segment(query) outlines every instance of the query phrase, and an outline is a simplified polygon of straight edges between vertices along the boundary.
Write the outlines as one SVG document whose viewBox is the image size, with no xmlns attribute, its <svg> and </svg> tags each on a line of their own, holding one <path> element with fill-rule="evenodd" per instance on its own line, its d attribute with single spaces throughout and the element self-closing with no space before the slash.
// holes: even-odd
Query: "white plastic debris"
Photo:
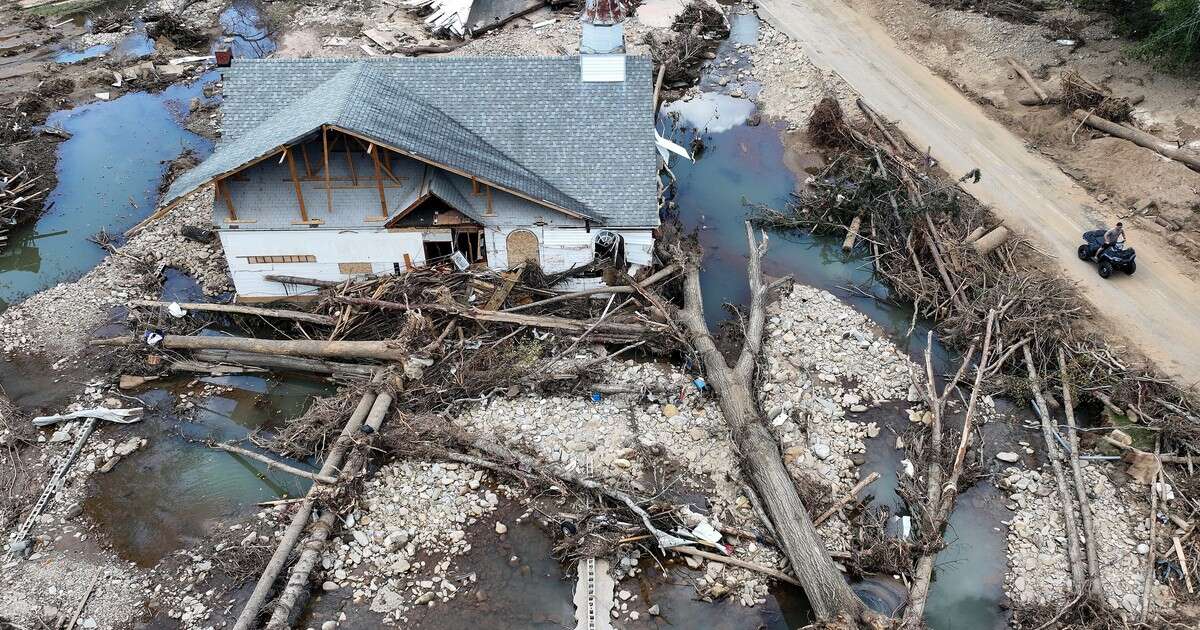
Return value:
<svg viewBox="0 0 1200 630">
<path fill-rule="evenodd" d="M 143 408 L 113 409 L 100 407 L 73 412 L 66 414 L 34 417 L 32 421 L 34 426 L 41 427 L 50 425 L 67 420 L 82 418 L 96 418 L 122 424 L 128 424 L 140 421 Z"/>
<path fill-rule="evenodd" d="M 177 302 L 172 302 L 167 309 L 169 314 L 176 318 L 181 318 L 187 315 L 187 310 L 183 309 Z"/>
<path fill-rule="evenodd" d="M 712 526 L 707 520 L 703 520 L 691 530 L 692 535 L 699 539 L 715 544 L 719 542 L 722 537 L 721 533 Z"/>
</svg>

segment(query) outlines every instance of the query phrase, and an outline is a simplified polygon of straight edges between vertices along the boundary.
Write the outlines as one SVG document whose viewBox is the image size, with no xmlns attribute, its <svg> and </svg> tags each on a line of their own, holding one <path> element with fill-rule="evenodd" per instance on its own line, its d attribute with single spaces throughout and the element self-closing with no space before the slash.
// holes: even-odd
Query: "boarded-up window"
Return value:
<svg viewBox="0 0 1200 630">
<path fill-rule="evenodd" d="M 513 230 L 506 238 L 508 267 L 514 267 L 524 262 L 532 262 L 540 264 L 539 243 L 535 234 L 527 230 Z"/>
<path fill-rule="evenodd" d="M 313 255 L 271 255 L 269 256 L 249 256 L 245 257 L 250 264 L 276 264 L 299 263 L 315 263 L 317 258 Z"/>
<path fill-rule="evenodd" d="M 338 263 L 339 272 L 345 274 L 368 274 L 372 272 L 372 267 L 371 263 L 365 262 L 344 262 L 342 263 Z"/>
</svg>

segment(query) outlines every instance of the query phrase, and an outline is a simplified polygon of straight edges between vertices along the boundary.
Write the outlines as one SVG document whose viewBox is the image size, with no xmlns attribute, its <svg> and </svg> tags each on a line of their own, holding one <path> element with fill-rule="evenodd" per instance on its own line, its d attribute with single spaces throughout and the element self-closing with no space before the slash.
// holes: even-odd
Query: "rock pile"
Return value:
<svg viewBox="0 0 1200 630">
<path fill-rule="evenodd" d="M 320 563 L 325 573 L 322 588 L 327 592 L 351 589 L 354 602 L 399 622 L 407 621 L 406 612 L 417 606 L 432 606 L 449 601 L 459 590 L 475 581 L 475 574 L 450 576 L 450 568 L 455 557 L 470 551 L 472 544 L 467 535 L 470 526 L 495 511 L 501 500 L 516 494 L 506 486 L 490 487 L 484 471 L 456 464 L 402 461 L 385 467 L 365 482 L 358 509 L 345 521 L 345 534 L 328 545 Z M 501 534 L 507 531 L 505 523 L 497 522 L 487 528 Z"/>
<path fill-rule="evenodd" d="M 1074 588 L 1071 581 L 1062 511 L 1053 474 L 1048 470 L 1024 470 L 1011 467 L 1006 469 L 1000 486 L 1008 491 L 1014 516 L 1009 525 L 1007 541 L 1010 570 L 1005 578 L 1005 589 L 1010 599 L 1021 604 L 1057 604 L 1065 601 Z M 1081 462 L 1090 500 L 1097 541 L 1102 585 L 1110 606 L 1140 615 L 1149 537 L 1149 513 L 1145 487 L 1134 485 L 1118 488 L 1108 477 L 1116 470 L 1110 465 Z M 1158 584 L 1152 591 L 1152 605 L 1159 608 L 1170 607 L 1173 599 L 1168 586 Z"/>
</svg>

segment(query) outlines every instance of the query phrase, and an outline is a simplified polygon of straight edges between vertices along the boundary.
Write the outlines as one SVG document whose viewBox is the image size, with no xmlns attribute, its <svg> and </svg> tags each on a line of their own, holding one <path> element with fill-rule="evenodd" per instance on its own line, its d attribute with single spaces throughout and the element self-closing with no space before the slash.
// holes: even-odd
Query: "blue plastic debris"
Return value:
<svg viewBox="0 0 1200 630">
<path fill-rule="evenodd" d="M 591 395 L 591 400 L 596 403 L 601 402 L 602 398 L 601 393 L 599 392 L 593 392 Z"/>
</svg>

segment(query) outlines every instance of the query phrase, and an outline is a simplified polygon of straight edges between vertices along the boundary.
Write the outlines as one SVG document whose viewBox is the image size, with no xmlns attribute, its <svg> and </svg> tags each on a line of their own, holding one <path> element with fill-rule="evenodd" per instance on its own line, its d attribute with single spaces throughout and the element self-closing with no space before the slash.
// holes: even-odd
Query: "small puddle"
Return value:
<svg viewBox="0 0 1200 630">
<path fill-rule="evenodd" d="M 195 544 L 208 534 L 212 525 L 255 513 L 259 502 L 303 494 L 312 482 L 266 468 L 264 464 L 187 440 L 239 441 L 245 447 L 244 436 L 256 429 L 267 430 L 301 414 L 314 396 L 332 394 L 332 387 L 323 382 L 297 378 L 264 378 L 255 376 L 201 377 L 200 383 L 232 387 L 230 391 L 207 397 L 187 396 L 196 405 L 194 417 L 181 421 L 175 414 L 176 396 L 188 381 L 176 380 L 170 389 L 155 389 L 137 395 L 148 407 L 143 421 L 127 428 L 112 428 L 97 436 L 102 439 L 116 439 L 118 443 L 135 435 L 149 439 L 145 447 L 119 463 L 110 473 L 93 475 L 94 490 L 84 504 L 86 514 L 103 528 L 117 552 L 124 558 L 149 568 L 173 551 Z"/>
<path fill-rule="evenodd" d="M 81 50 L 75 50 L 68 48 L 62 48 L 51 58 L 55 63 L 66 64 L 73 64 L 112 53 L 112 57 L 119 60 L 135 60 L 153 54 L 155 47 L 154 41 L 147 34 L 145 24 L 140 20 L 135 20 L 132 31 L 116 45 L 108 44 L 98 44 L 87 47 Z M 87 30 L 91 32 L 89 20 Z"/>
<path fill-rule="evenodd" d="M 258 3 L 253 0 L 235 0 L 232 5 L 220 14 L 218 19 L 223 34 L 213 43 L 212 50 L 225 46 L 230 48 L 235 58 L 262 58 L 274 52 L 277 47 L 263 20 Z"/>
</svg>

